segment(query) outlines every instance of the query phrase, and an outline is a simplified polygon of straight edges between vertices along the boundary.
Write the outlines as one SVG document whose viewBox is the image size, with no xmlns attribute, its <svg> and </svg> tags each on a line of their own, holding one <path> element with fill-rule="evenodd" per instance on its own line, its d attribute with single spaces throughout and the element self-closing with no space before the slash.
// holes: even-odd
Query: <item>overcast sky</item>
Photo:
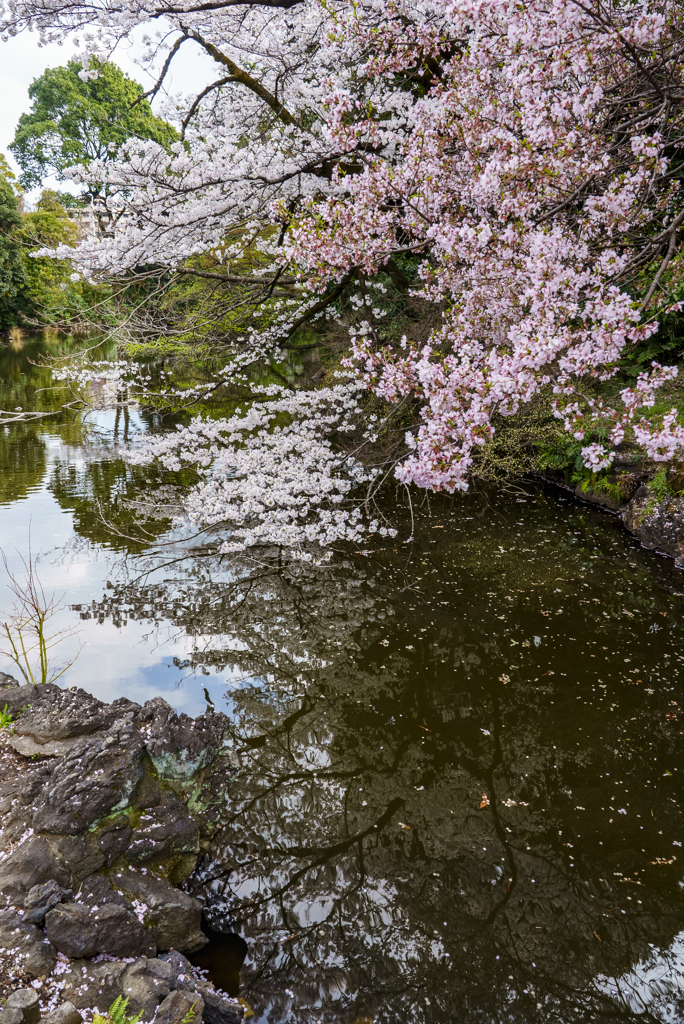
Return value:
<svg viewBox="0 0 684 1024">
<path fill-rule="evenodd" d="M 41 75 L 46 68 L 63 65 L 79 51 L 68 41 L 61 46 L 54 44 L 40 48 L 36 34 L 25 32 L 7 42 L 0 41 L 0 95 L 2 102 L 0 113 L 0 150 L 8 159 L 14 170 L 18 170 L 8 150 L 20 115 L 30 109 L 28 89 L 32 81 Z M 172 75 L 167 76 L 166 87 L 170 92 L 195 93 L 212 80 L 212 62 L 191 43 L 184 46 L 174 61 Z M 127 51 L 118 50 L 114 61 L 130 76 L 147 88 L 151 85 L 151 77 L 133 62 L 138 48 L 132 43 Z"/>
</svg>

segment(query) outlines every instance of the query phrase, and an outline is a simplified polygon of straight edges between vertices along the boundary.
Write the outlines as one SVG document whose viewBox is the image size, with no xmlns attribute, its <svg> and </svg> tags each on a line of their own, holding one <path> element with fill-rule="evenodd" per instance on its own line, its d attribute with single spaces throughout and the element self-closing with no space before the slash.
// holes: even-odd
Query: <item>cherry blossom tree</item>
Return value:
<svg viewBox="0 0 684 1024">
<path fill-rule="evenodd" d="M 553 392 L 555 414 L 583 445 L 584 462 L 595 471 L 611 465 L 613 446 L 627 437 L 664 462 L 684 446 L 684 430 L 675 410 L 649 417 L 657 389 L 677 372 L 657 365 L 611 399 L 587 392 L 586 381 L 607 382 L 616 374 L 621 355 L 655 333 L 662 311 L 680 309 L 681 257 L 682 19 L 678 4 L 589 0 L 443 0 L 235 4 L 230 1 L 196 2 L 12 0 L 4 15 L 5 34 L 33 27 L 48 41 L 75 32 L 84 52 L 105 61 L 136 26 L 145 26 L 148 63 L 163 56 L 160 78 L 147 96 L 154 98 L 181 47 L 200 47 L 217 65 L 217 78 L 194 97 L 168 99 L 159 112 L 179 123 L 181 138 L 168 152 L 154 143 L 132 142 L 122 160 L 91 167 L 133 214 L 118 237 L 57 251 L 87 277 L 136 278 L 154 263 L 171 281 L 193 276 L 226 288 L 245 315 L 231 340 L 235 352 L 246 361 L 282 351 L 305 323 L 327 315 L 343 293 L 359 309 L 345 366 L 363 388 L 391 406 L 410 406 L 416 414 L 395 472 L 399 480 L 435 490 L 465 489 L 479 447 L 492 437 L 500 417 L 511 417 L 544 388 Z M 221 501 L 228 521 L 261 522 L 263 511 L 225 485 L 225 466 L 241 460 L 246 435 L 231 424 L 209 447 L 213 492 L 193 503 L 193 515 L 215 523 Z M 401 261 L 415 271 L 414 294 L 434 309 L 439 322 L 426 342 L 392 337 L 370 287 L 391 280 L 407 286 Z M 248 432 L 251 451 L 273 460 L 273 420 Z M 311 422 L 311 399 L 294 389 L 286 399 L 291 422 Z M 288 473 L 309 475 L 312 462 L 288 456 Z M 335 400 L 321 399 L 321 430 Z M 296 486 L 282 500 L 291 509 Z M 316 490 L 312 476 L 301 493 Z"/>
</svg>

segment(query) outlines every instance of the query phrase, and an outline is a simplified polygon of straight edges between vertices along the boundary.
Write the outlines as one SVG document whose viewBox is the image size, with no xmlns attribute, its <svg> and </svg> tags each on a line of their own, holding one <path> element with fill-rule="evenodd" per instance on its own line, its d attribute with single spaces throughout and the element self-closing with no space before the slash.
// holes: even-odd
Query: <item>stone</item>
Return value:
<svg viewBox="0 0 684 1024">
<path fill-rule="evenodd" d="M 149 808 L 158 806 L 161 802 L 162 798 L 162 792 L 160 784 L 158 780 L 147 772 L 143 776 L 138 788 L 134 801 L 135 807 L 143 810 Z"/>
<path fill-rule="evenodd" d="M 14 727 L 15 737 L 29 736 L 39 748 L 52 741 L 68 740 L 108 729 L 117 718 L 118 709 L 103 703 L 81 688 L 64 689 L 55 685 L 40 686 L 40 693 L 32 699 L 28 708 L 19 715 Z"/>
<path fill-rule="evenodd" d="M 221 713 L 208 713 L 193 719 L 184 714 L 178 715 L 169 704 L 159 696 L 144 704 L 143 712 L 152 712 L 150 724 L 148 728 L 147 751 L 160 777 L 164 779 L 186 781 L 224 752 L 230 749 L 228 717 Z"/>
<path fill-rule="evenodd" d="M 50 911 L 45 918 L 46 934 L 57 950 L 70 958 L 89 957 L 102 952 L 115 956 L 135 956 L 148 946 L 144 927 L 130 907 L 110 903 L 96 909 L 77 903 L 72 903 L 59 906 Z"/>
<path fill-rule="evenodd" d="M 82 1016 L 71 1002 L 66 1001 L 42 1017 L 43 1024 L 82 1024 Z"/>
<path fill-rule="evenodd" d="M 42 980 L 52 973 L 56 962 L 56 950 L 43 933 L 33 924 L 25 924 L 20 916 L 13 910 L 0 911 L 0 947 L 14 951 L 15 966 L 33 976 Z"/>
<path fill-rule="evenodd" d="M 218 993 L 210 983 L 197 980 L 197 990 L 203 998 L 205 1003 L 203 1017 L 204 1024 L 242 1024 L 243 1017 L 240 1004 L 226 999 Z"/>
<path fill-rule="evenodd" d="M 192 966 L 189 960 L 181 953 L 174 949 L 159 955 L 159 959 L 171 964 L 174 971 L 176 982 L 176 987 L 179 988 L 194 991 L 196 987 L 195 979 L 192 970 Z"/>
<path fill-rule="evenodd" d="M 82 881 L 77 897 L 79 901 L 92 909 L 110 903 L 127 906 L 127 902 L 122 894 L 113 888 L 109 879 L 99 874 L 93 874 Z"/>
<path fill-rule="evenodd" d="M 68 886 L 71 879 L 67 869 L 55 855 L 44 838 L 33 836 L 16 848 L 4 861 L 0 862 L 0 891 L 9 896 L 13 903 L 22 905 L 24 895 L 35 886 L 53 880 L 62 886 Z"/>
<path fill-rule="evenodd" d="M 58 834 L 75 835 L 86 831 L 114 810 L 126 806 L 142 775 L 143 740 L 128 722 L 116 729 L 116 724 L 108 733 L 80 738 L 68 753 L 56 762 L 49 784 L 37 798 L 32 823 L 36 830 Z"/>
<path fill-rule="evenodd" d="M 5 1006 L 0 1012 L 0 1024 L 23 1024 L 23 1019 L 24 1021 L 22 1010 L 16 1007 L 9 1007 Z"/>
<path fill-rule="evenodd" d="M 19 688 L 20 684 L 15 678 L 8 674 L 0 671 L 0 689 L 11 688 Z"/>
<path fill-rule="evenodd" d="M 188 894 L 176 889 L 165 879 L 157 877 L 149 871 L 145 874 L 130 869 L 117 872 L 113 879 L 117 887 L 131 900 L 136 900 L 147 906 L 144 917 L 145 925 L 151 934 L 159 950 L 175 949 L 193 952 L 203 947 L 209 941 L 201 930 L 202 904 Z"/>
<path fill-rule="evenodd" d="M 32 887 L 24 902 L 25 912 L 22 919 L 24 924 L 29 923 L 42 926 L 46 913 L 60 902 L 66 902 L 72 898 L 74 890 L 62 888 L 54 879 L 50 879 L 48 882 Z"/>
<path fill-rule="evenodd" d="M 7 704 L 8 712 L 14 716 L 18 715 L 25 709 L 29 708 L 32 703 L 40 699 L 41 693 L 40 687 L 32 684 L 21 685 L 16 682 L 14 686 L 7 688 L 3 688 L 2 697 L 2 703 L 3 707 Z"/>
<path fill-rule="evenodd" d="M 119 815 L 102 829 L 96 840 L 98 846 L 105 858 L 105 866 L 110 867 L 125 852 L 129 845 L 133 834 L 133 830 L 128 823 L 128 818 L 124 815 Z"/>
<path fill-rule="evenodd" d="M 658 502 L 646 487 L 641 487 L 625 510 L 623 519 L 627 528 L 638 537 L 646 548 L 667 554 L 674 558 L 676 567 L 684 569 L 684 497 L 670 497 Z"/>
<path fill-rule="evenodd" d="M 127 852 L 127 859 L 134 864 L 144 864 L 150 861 L 166 860 L 180 854 L 196 854 L 199 850 L 199 838 L 198 827 L 190 813 L 180 802 L 173 792 L 165 791 L 160 796 L 159 805 L 147 808 L 146 812 L 141 815 L 137 826 L 134 830 Z"/>
<path fill-rule="evenodd" d="M 170 965 L 157 959 L 148 959 L 143 957 L 128 965 L 123 976 L 123 995 L 130 999 L 127 1013 L 143 1011 L 146 1017 L 152 1017 L 160 1001 L 164 999 L 171 991 L 174 980 L 173 970 Z"/>
<path fill-rule="evenodd" d="M 29 988 L 21 988 L 11 993 L 6 1000 L 6 1006 L 19 1009 L 22 1014 L 24 1024 L 38 1024 L 40 1017 L 39 997 L 37 992 L 33 989 Z"/>
<path fill-rule="evenodd" d="M 155 1024 L 180 1024 L 189 1017 L 193 1024 L 200 1024 L 203 1018 L 204 1008 L 204 1000 L 198 992 L 190 992 L 177 989 L 171 992 L 158 1007 L 155 1019 Z"/>
<path fill-rule="evenodd" d="M 95 871 L 105 863 L 105 856 L 99 848 L 92 840 L 88 841 L 81 836 L 64 835 L 55 837 L 47 836 L 47 842 L 51 849 L 65 865 L 69 871 L 73 882 L 77 883 Z"/>
<path fill-rule="evenodd" d="M 103 962 L 94 964 L 89 961 L 72 961 L 70 971 L 59 978 L 65 984 L 62 993 L 76 1009 L 86 1009 L 94 1006 L 102 1013 L 106 1013 L 117 997 L 123 995 L 123 977 L 128 965 L 120 960 Z"/>
</svg>

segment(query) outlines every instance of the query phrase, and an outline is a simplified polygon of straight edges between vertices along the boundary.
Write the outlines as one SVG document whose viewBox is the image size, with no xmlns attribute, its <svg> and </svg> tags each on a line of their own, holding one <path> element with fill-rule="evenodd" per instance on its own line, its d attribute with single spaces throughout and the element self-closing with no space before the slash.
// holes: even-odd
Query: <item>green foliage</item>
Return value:
<svg viewBox="0 0 684 1024">
<path fill-rule="evenodd" d="M 621 358 L 620 362 L 623 372 L 630 376 L 635 376 L 639 373 L 649 370 L 653 361 L 668 364 L 678 363 L 684 353 L 684 313 L 673 313 L 660 316 L 660 324 L 658 332 L 649 338 L 638 343 L 635 347 L 626 349 Z"/>
<path fill-rule="evenodd" d="M 66 66 L 48 69 L 28 88 L 33 108 L 20 117 L 11 150 L 22 169 L 21 185 L 28 189 L 39 186 L 47 175 L 54 173 L 59 180 L 64 180 L 66 167 L 81 163 L 87 166 L 94 160 L 108 161 L 116 157 L 122 145 L 130 139 L 153 140 L 166 147 L 178 138 L 174 128 L 154 115 L 141 86 L 123 73 L 116 65 L 91 59 L 89 70 L 98 72 L 98 77 L 84 81 L 79 76 L 82 65 L 72 59 Z M 92 184 L 92 194 L 99 194 L 100 185 Z"/>
<path fill-rule="evenodd" d="M 8 706 L 6 702 L 2 711 L 0 711 L 0 728 L 4 728 L 7 727 L 13 723 L 13 719 L 12 715 L 8 711 Z"/>
<path fill-rule="evenodd" d="M 14 176 L 3 156 L 0 165 L 0 330 L 10 327 L 17 323 L 18 310 L 22 304 L 20 293 L 26 282 L 22 245 L 17 238 L 17 230 L 21 226 L 20 201 L 13 184 Z"/>
<path fill-rule="evenodd" d="M 182 1019 L 181 1024 L 193 1024 L 196 1016 L 195 1008 L 196 1004 L 194 1002 L 188 1011 Z"/>
<path fill-rule="evenodd" d="M 141 1020 L 143 1013 L 141 1010 L 137 1015 L 127 1016 L 126 1011 L 129 1001 L 129 997 L 124 998 L 119 995 L 112 1004 L 105 1015 L 95 1014 L 93 1018 L 93 1024 L 136 1024 Z"/>
</svg>

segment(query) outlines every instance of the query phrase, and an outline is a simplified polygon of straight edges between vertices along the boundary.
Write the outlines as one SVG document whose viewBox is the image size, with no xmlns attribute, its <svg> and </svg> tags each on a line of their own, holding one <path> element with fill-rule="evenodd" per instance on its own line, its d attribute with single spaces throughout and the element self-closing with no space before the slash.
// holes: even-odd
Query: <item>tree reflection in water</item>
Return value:
<svg viewBox="0 0 684 1024">
<path fill-rule="evenodd" d="M 221 932 L 239 931 L 248 941 L 242 992 L 261 1022 L 515 1022 L 655 1021 L 684 1019 L 675 937 L 684 928 L 681 796 L 681 575 L 668 564 L 637 548 L 614 520 L 532 487 L 528 501 L 497 497 L 484 516 L 475 495 L 418 518 L 415 543 L 315 570 L 264 565 L 249 577 L 223 573 L 206 558 L 169 583 L 121 584 L 87 614 L 172 623 L 195 638 L 195 653 L 185 666 L 199 673 L 230 670 L 240 680 L 226 695 L 242 770 L 229 792 L 218 794 L 214 843 L 189 884 L 207 896 L 207 920 Z"/>
</svg>

